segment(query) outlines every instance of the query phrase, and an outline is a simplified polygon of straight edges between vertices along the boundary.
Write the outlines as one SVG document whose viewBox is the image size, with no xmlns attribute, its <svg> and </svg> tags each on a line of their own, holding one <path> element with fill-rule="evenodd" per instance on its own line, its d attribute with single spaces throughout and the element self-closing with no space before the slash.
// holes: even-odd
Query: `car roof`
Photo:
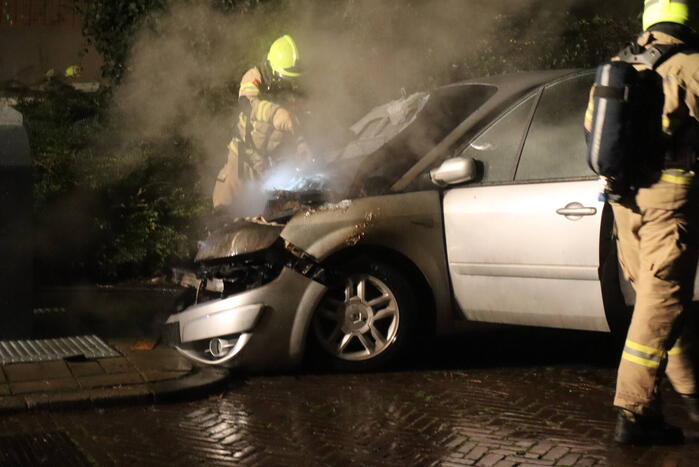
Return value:
<svg viewBox="0 0 699 467">
<path fill-rule="evenodd" d="M 583 69 L 562 69 L 558 70 L 549 70 L 521 72 L 481 77 L 462 81 L 448 85 L 477 84 L 484 84 L 497 86 L 503 88 L 518 88 L 535 85 L 540 85 L 577 72 L 584 71 Z"/>
<path fill-rule="evenodd" d="M 484 109 L 490 109 L 502 105 L 503 102 L 509 102 L 539 87 L 559 80 L 566 77 L 587 71 L 583 69 L 562 69 L 560 70 L 552 70 L 521 72 L 507 74 L 482 77 L 466 80 L 443 86 L 437 89 L 471 85 L 480 85 L 493 86 L 497 88 L 497 92 L 495 96 L 484 103 Z"/>
</svg>

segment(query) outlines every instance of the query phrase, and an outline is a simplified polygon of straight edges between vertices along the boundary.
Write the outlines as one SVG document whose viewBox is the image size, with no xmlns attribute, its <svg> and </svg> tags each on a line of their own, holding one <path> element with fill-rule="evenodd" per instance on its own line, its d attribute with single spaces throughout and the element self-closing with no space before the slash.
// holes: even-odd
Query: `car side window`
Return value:
<svg viewBox="0 0 699 467">
<path fill-rule="evenodd" d="M 482 177 L 478 180 L 485 183 L 511 181 L 519 147 L 537 94 L 533 94 L 511 109 L 471 142 L 460 154 L 464 157 L 471 157 L 482 164 Z"/>
<path fill-rule="evenodd" d="M 583 120 L 590 89 L 593 83 L 594 75 L 586 74 L 551 85 L 545 88 L 534 115 L 525 143 L 515 177 L 516 181 L 555 179 L 595 176 L 586 163 L 586 145 L 583 127 Z"/>
</svg>

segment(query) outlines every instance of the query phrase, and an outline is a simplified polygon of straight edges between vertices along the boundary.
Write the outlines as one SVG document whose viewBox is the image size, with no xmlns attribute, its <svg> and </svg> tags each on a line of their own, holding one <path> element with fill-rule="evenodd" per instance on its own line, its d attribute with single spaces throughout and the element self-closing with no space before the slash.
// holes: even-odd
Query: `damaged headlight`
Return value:
<svg viewBox="0 0 699 467">
<path fill-rule="evenodd" d="M 201 262 L 196 276 L 202 281 L 200 287 L 200 294 L 208 295 L 212 298 L 220 298 L 239 293 L 265 285 L 278 277 L 285 263 L 277 248 L 270 248 L 265 250 L 223 259 Z"/>
<path fill-rule="evenodd" d="M 201 261 L 196 275 L 200 282 L 198 286 L 197 303 L 217 298 L 222 298 L 249 290 L 261 287 L 277 278 L 284 267 L 288 267 L 305 276 L 320 282 L 324 282 L 325 271 L 311 256 L 280 238 L 267 249 L 253 253 L 215 260 Z"/>
</svg>

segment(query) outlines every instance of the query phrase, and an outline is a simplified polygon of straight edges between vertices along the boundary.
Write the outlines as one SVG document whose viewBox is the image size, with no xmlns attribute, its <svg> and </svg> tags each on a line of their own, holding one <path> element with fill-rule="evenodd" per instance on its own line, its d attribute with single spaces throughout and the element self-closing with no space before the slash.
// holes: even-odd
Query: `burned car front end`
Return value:
<svg viewBox="0 0 699 467">
<path fill-rule="evenodd" d="M 283 225 L 265 222 L 261 219 L 234 219 L 230 222 L 214 231 L 202 242 L 195 260 L 195 269 L 181 277 L 179 282 L 190 285 L 193 305 L 170 317 L 165 326 L 165 334 L 170 343 L 185 356 L 200 363 L 229 366 L 262 367 L 282 367 L 296 363 L 301 358 L 305 333 L 296 322 L 315 309 L 326 288 L 320 281 L 323 271 L 316 262 L 280 237 Z"/>
<path fill-rule="evenodd" d="M 193 270 L 178 281 L 189 286 L 193 297 L 187 307 L 167 319 L 165 336 L 186 357 L 201 363 L 253 370 L 285 369 L 299 364 L 308 348 L 323 366 L 352 372 L 376 369 L 398 360 L 420 334 L 449 331 L 452 307 L 446 258 L 440 192 L 423 173 L 410 186 L 396 190 L 393 185 L 408 174 L 417 163 L 456 132 L 462 134 L 472 127 L 461 124 L 495 93 L 495 87 L 478 84 L 462 84 L 406 97 L 376 108 L 351 128 L 357 138 L 323 157 L 323 162 L 305 173 L 280 165 L 269 170 L 261 184 L 267 194 L 265 212 L 258 218 L 232 218 L 210 228 L 209 236 L 200 246 Z"/>
<path fill-rule="evenodd" d="M 299 209 L 281 224 L 271 224 L 259 219 L 238 219 L 212 233 L 201 246 L 194 272 L 180 279 L 182 284 L 189 284 L 193 303 L 167 320 L 165 333 L 170 344 L 187 357 L 200 363 L 258 371 L 290 368 L 299 365 L 311 344 L 313 357 L 337 363 L 334 368 L 354 370 L 370 369 L 392 356 L 392 347 L 407 345 L 401 330 L 432 332 L 436 323 L 436 313 L 450 310 L 449 285 L 446 266 L 439 193 L 433 190 L 366 197 Z M 374 267 L 383 264 L 404 281 L 396 287 L 395 277 L 385 277 Z M 407 301 L 400 291 L 411 295 Z"/>
</svg>

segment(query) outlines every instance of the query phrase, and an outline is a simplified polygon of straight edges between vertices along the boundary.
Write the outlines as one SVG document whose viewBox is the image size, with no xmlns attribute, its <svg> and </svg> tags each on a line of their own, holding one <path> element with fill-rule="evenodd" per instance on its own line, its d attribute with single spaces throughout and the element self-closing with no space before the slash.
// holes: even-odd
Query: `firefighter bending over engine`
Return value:
<svg viewBox="0 0 699 467">
<path fill-rule="evenodd" d="M 298 120 L 288 109 L 276 102 L 282 92 L 293 92 L 296 86 L 295 82 L 301 75 L 299 67 L 299 55 L 297 45 L 291 36 L 284 35 L 273 42 L 265 60 L 262 64 L 252 68 L 243 75 L 239 90 L 239 102 L 240 112 L 235 123 L 235 134 L 228 146 L 228 156 L 225 164 L 218 174 L 213 193 L 213 208 L 220 208 L 232 204 L 244 181 L 257 179 L 269 168 L 279 163 L 283 157 L 297 157 L 304 160 L 309 158 L 309 151 L 304 139 L 300 134 Z"/>
<path fill-rule="evenodd" d="M 699 391 L 691 347 L 697 343 L 697 337 L 688 324 L 698 252 L 697 209 L 699 202 L 696 172 L 699 143 L 699 44 L 695 31 L 689 27 L 693 3 L 686 0 L 645 0 L 642 35 L 611 61 L 598 67 L 585 122 L 589 137 L 588 164 L 607 181 L 604 196 L 611 203 L 615 220 L 619 261 L 626 277 L 636 291 L 636 300 L 618 371 L 614 404 L 619 410 L 614 440 L 623 444 L 679 443 L 683 441 L 682 430 L 666 423 L 662 415 L 660 385 L 664 375 L 683 398 L 690 419 L 699 423 Z"/>
</svg>

